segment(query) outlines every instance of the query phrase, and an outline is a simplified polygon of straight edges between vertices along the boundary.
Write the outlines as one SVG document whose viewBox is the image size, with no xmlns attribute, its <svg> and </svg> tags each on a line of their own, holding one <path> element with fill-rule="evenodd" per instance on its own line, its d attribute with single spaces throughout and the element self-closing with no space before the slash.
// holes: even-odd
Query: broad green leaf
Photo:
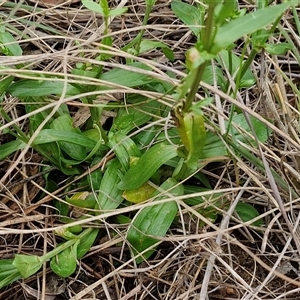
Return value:
<svg viewBox="0 0 300 300">
<path fill-rule="evenodd" d="M 52 129 L 43 129 L 45 130 L 41 130 L 39 134 L 36 139 L 35 139 L 33 144 L 36 145 L 44 144 L 54 142 L 58 142 L 60 141 L 72 143 L 76 145 L 83 145 L 87 148 L 90 149 L 94 148 L 96 143 L 82 134 L 71 132 L 65 132 Z"/>
<path fill-rule="evenodd" d="M 250 120 L 254 129 L 255 134 L 258 140 L 263 143 L 266 142 L 271 133 L 271 130 L 265 125 L 255 118 L 251 116 L 250 115 Z M 230 128 L 229 133 L 233 136 L 233 140 L 237 140 L 250 144 L 255 145 L 257 144 L 255 140 L 250 138 L 247 134 L 240 133 L 233 125 L 234 124 L 229 124 Z M 245 114 L 238 114 L 233 117 L 232 122 L 236 124 L 237 128 L 241 128 L 248 132 L 249 134 L 253 135 L 253 134 L 250 128 L 244 115 Z M 228 122 L 226 122 L 226 127 L 228 127 Z"/>
<path fill-rule="evenodd" d="M 2 276 L 3 272 L 10 271 L 11 271 L 15 270 L 15 266 L 13 264 L 14 259 L 1 259 L 0 262 L 0 278 L 2 278 Z"/>
<path fill-rule="evenodd" d="M 4 55 L 11 56 L 21 56 L 23 52 L 22 49 L 19 44 L 14 38 L 8 31 L 6 31 L 4 26 L 1 26 L 0 29 L 0 53 L 3 53 Z"/>
<path fill-rule="evenodd" d="M 221 25 L 225 20 L 225 19 L 230 17 L 236 15 L 236 10 L 238 2 L 237 0 L 227 0 L 220 2 L 216 7 L 214 12 L 215 18 L 215 22 L 219 25 Z"/>
<path fill-rule="evenodd" d="M 24 98 L 25 97 L 38 97 L 52 95 L 61 95 L 64 88 L 65 83 L 61 81 L 57 81 L 51 80 L 44 81 L 40 78 L 36 80 L 20 80 L 13 84 L 11 84 L 7 90 L 7 92 L 16 97 Z M 71 84 L 67 84 L 66 95 L 71 96 L 80 94 L 80 91 Z"/>
<path fill-rule="evenodd" d="M 130 243 L 132 247 L 132 252 L 134 256 L 151 247 L 159 241 L 154 237 L 163 237 L 170 227 L 177 213 L 178 209 L 177 203 L 173 201 L 161 204 L 154 204 L 158 200 L 165 199 L 170 197 L 162 194 L 153 202 L 153 206 L 144 208 L 137 213 L 127 233 L 127 239 Z M 160 190 L 164 190 L 175 196 L 183 195 L 185 189 L 175 180 L 170 178 L 160 186 Z M 153 248 L 146 252 L 142 256 L 137 258 L 135 262 L 139 263 L 150 257 L 155 250 Z M 158 196 L 159 192 L 156 193 Z"/>
<path fill-rule="evenodd" d="M 13 140 L 15 141 L 8 142 L 2 145 L 0 145 L 0 160 L 2 160 L 6 158 L 13 153 L 18 150 L 24 149 L 26 145 L 26 143 L 18 139 L 19 140 Z"/>
<path fill-rule="evenodd" d="M 247 203 L 245 203 L 239 202 L 236 207 L 236 212 L 243 222 L 247 222 L 255 218 L 260 215 L 258 211 L 251 205 Z M 251 225 L 256 226 L 261 226 L 263 225 L 263 221 L 264 220 L 260 219 L 251 224 Z"/>
<path fill-rule="evenodd" d="M 169 160 L 176 156 L 177 156 L 177 148 L 172 145 L 167 145 L 163 143 L 159 143 L 152 147 L 143 154 L 139 160 L 136 165 L 132 166 L 126 173 L 122 180 L 118 185 L 119 189 L 128 190 L 135 189 L 139 187 L 143 184 L 164 164 Z"/>
<path fill-rule="evenodd" d="M 262 28 L 269 25 L 277 19 L 286 9 L 290 7 L 293 3 L 291 1 L 276 5 L 272 5 L 258 10 L 254 12 L 247 14 L 236 19 L 231 20 L 218 29 L 217 33 L 214 40 L 214 43 L 210 51 L 213 54 L 217 54 L 221 50 L 226 48 L 234 42 L 245 35 L 253 33 Z"/>
<path fill-rule="evenodd" d="M 76 243 L 69 247 L 64 250 L 57 255 L 52 258 L 50 262 L 50 266 L 53 272 L 57 275 L 64 278 L 68 277 L 74 273 L 76 269 L 77 263 L 77 248 L 79 241 L 76 242 Z"/>
<path fill-rule="evenodd" d="M 218 135 L 210 131 L 207 134 L 206 143 L 202 152 L 202 158 L 207 159 L 207 158 L 211 159 L 212 158 L 216 158 L 226 156 L 228 155 L 228 151 L 226 147 L 223 142 Z"/>
<path fill-rule="evenodd" d="M 74 128 L 73 125 L 73 120 L 69 114 L 64 114 L 54 119 L 54 121 L 50 124 L 51 129 L 57 130 L 58 132 L 60 131 L 66 135 L 70 134 L 68 133 L 73 133 L 81 135 L 85 138 L 86 138 L 86 136 L 82 134 L 78 128 Z M 67 142 L 59 141 L 58 144 L 64 152 L 70 156 L 73 159 L 81 161 L 85 159 L 86 155 L 86 151 L 85 144 L 76 144 Z"/>
<path fill-rule="evenodd" d="M 136 62 L 134 63 L 126 64 L 127 67 L 132 69 L 131 70 L 119 69 L 116 68 L 109 71 L 105 73 L 101 74 L 100 79 L 106 81 L 120 85 L 122 85 L 128 87 L 134 87 L 143 85 L 153 80 L 153 79 L 149 77 L 150 76 L 137 72 L 140 70 L 139 69 L 148 71 L 152 69 L 151 68 L 141 63 Z"/>
<path fill-rule="evenodd" d="M 42 266 L 44 262 L 39 256 L 17 254 L 14 259 L 13 264 L 18 270 L 22 276 L 25 279 L 36 273 Z"/>
<path fill-rule="evenodd" d="M 98 203 L 98 209 L 103 210 L 112 210 L 117 208 L 123 200 L 122 194 L 122 190 L 118 189 L 118 184 L 120 181 L 120 177 L 122 176 L 121 171 L 121 165 L 119 161 L 115 157 L 109 164 L 104 174 L 100 185 L 97 203 Z"/>
<path fill-rule="evenodd" d="M 83 257 L 90 249 L 91 247 L 94 243 L 98 235 L 99 229 L 93 229 L 93 231 L 91 232 L 83 238 L 81 238 L 77 248 L 77 258 L 79 259 Z"/>
<path fill-rule="evenodd" d="M 192 32 L 197 36 L 200 34 L 201 28 L 201 14 L 200 10 L 196 7 L 178 0 L 173 0 L 171 3 L 171 7 L 176 16 L 177 17 L 185 24 L 189 27 Z"/>
<path fill-rule="evenodd" d="M 143 185 L 136 189 L 130 190 L 125 190 L 122 196 L 128 201 L 134 203 L 140 203 L 150 198 L 155 191 L 155 188 L 151 186 L 147 183 L 144 183 Z"/>
</svg>

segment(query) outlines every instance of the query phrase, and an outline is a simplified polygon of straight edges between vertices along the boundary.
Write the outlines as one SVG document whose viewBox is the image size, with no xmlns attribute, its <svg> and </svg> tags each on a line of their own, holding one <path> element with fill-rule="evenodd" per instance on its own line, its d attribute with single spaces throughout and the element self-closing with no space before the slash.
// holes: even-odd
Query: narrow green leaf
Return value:
<svg viewBox="0 0 300 300">
<path fill-rule="evenodd" d="M 155 236 L 163 237 L 166 233 L 173 221 L 178 211 L 178 207 L 175 201 L 155 205 L 155 201 L 168 198 L 170 196 L 162 195 L 153 202 L 153 206 L 145 208 L 138 212 L 129 229 L 127 235 L 127 239 L 130 243 L 132 247 L 132 252 L 135 256 L 158 242 Z M 176 180 L 170 178 L 160 186 L 160 190 L 166 190 L 170 194 L 176 196 L 183 195 L 184 189 L 182 185 L 178 184 Z M 150 257 L 154 250 L 155 249 L 149 249 L 149 251 L 145 252 L 142 257 L 137 257 L 136 262 L 139 263 Z M 155 193 L 159 195 L 159 192 Z"/>
<path fill-rule="evenodd" d="M 164 164 L 169 160 L 176 156 L 177 156 L 177 148 L 172 145 L 168 145 L 161 143 L 152 147 L 142 155 L 137 164 L 131 167 L 126 173 L 122 181 L 118 184 L 118 188 L 125 190 L 129 190 L 137 188 L 143 184 Z"/>
<path fill-rule="evenodd" d="M 41 268 L 44 261 L 38 256 L 17 254 L 14 259 L 13 264 L 18 270 L 22 276 L 23 278 L 27 278 L 34 274 Z"/>
<path fill-rule="evenodd" d="M 65 83 L 61 81 L 42 81 L 40 78 L 36 80 L 20 80 L 15 83 L 10 85 L 6 91 L 16 97 L 22 98 L 27 97 L 38 97 L 52 95 L 61 95 L 64 88 Z M 81 94 L 79 90 L 70 84 L 67 84 L 67 89 L 66 94 L 70 96 L 75 95 Z"/>
<path fill-rule="evenodd" d="M 81 192 L 77 193 L 71 197 L 72 198 L 66 197 L 66 202 L 70 203 L 72 205 L 82 208 L 87 208 L 91 209 L 95 207 L 96 202 L 95 198 L 93 194 L 88 192 Z"/>
<path fill-rule="evenodd" d="M 126 13 L 127 9 L 128 8 L 115 8 L 117 9 L 113 9 L 109 11 L 109 15 L 110 17 L 113 16 L 119 16 L 125 13 Z"/>
<path fill-rule="evenodd" d="M 6 92 L 9 86 L 12 82 L 14 79 L 14 77 L 12 76 L 7 76 L 9 77 L 5 77 L 0 80 L 0 96 L 5 92 Z"/>
<path fill-rule="evenodd" d="M 10 274 L 9 274 L 4 278 L 0 280 L 0 289 L 2 289 L 4 287 L 9 285 L 18 280 L 22 278 L 21 274 L 20 273 L 16 268 L 15 271 Z"/>
<path fill-rule="evenodd" d="M 77 258 L 79 259 L 83 257 L 90 249 L 91 247 L 94 243 L 98 235 L 99 231 L 99 229 L 93 229 L 93 231 L 83 238 L 81 238 L 77 248 Z"/>
<path fill-rule="evenodd" d="M 128 87 L 134 87 L 143 85 L 153 80 L 147 75 L 138 72 L 139 69 L 144 70 L 151 70 L 151 68 L 142 63 L 134 62 L 136 63 L 132 63 L 125 65 L 130 68 L 131 66 L 132 70 L 118 69 L 117 68 L 113 69 L 112 70 L 102 74 L 100 78 L 102 80 L 121 85 Z"/>
<path fill-rule="evenodd" d="M 135 156 L 133 157 L 138 157 L 142 156 L 137 146 L 133 141 L 133 140 L 129 138 L 124 134 L 120 133 L 115 134 L 111 133 L 113 134 L 109 134 L 109 145 L 113 150 L 122 165 L 122 166 L 124 170 L 128 170 L 129 168 L 130 157 Z"/>
<path fill-rule="evenodd" d="M 231 73 L 232 75 L 236 74 L 236 71 L 242 66 L 243 62 L 241 62 L 241 58 L 232 52 L 228 53 L 228 51 L 226 50 L 221 50 L 216 58 L 220 65 L 225 65 L 227 69 L 232 71 Z M 249 68 L 241 79 L 241 83 L 238 83 L 239 87 L 247 87 L 251 86 L 255 84 L 256 80 L 250 68 Z M 230 56 L 231 60 L 230 62 L 229 58 Z"/>
<path fill-rule="evenodd" d="M 227 47 L 237 40 L 245 35 L 253 33 L 262 28 L 269 25 L 273 22 L 288 8 L 294 3 L 290 2 L 286 2 L 278 5 L 274 5 L 263 8 L 251 13 L 247 14 L 236 19 L 231 20 L 218 29 L 216 36 L 214 40 L 214 44 L 210 51 L 213 54 L 217 54 L 221 50 Z"/>
<path fill-rule="evenodd" d="M 286 53 L 287 51 L 292 49 L 293 47 L 293 45 L 288 43 L 280 43 L 278 44 L 266 44 L 264 47 L 264 48 L 269 54 L 274 55 L 282 55 Z"/>
<path fill-rule="evenodd" d="M 120 181 L 121 173 L 120 175 L 121 165 L 118 159 L 113 159 L 109 164 L 105 172 L 100 185 L 97 203 L 98 203 L 98 208 L 102 210 L 112 210 L 117 208 L 123 200 L 122 194 L 122 190 L 120 190 L 117 186 Z"/>
<path fill-rule="evenodd" d="M 18 150 L 24 149 L 26 145 L 26 143 L 20 140 L 13 140 L 15 141 L 8 142 L 2 145 L 0 145 L 0 160 L 2 160 L 6 158 L 13 153 Z"/>
<path fill-rule="evenodd" d="M 58 142 L 60 141 L 72 143 L 78 145 L 84 145 L 86 148 L 91 149 L 96 146 L 96 142 L 86 137 L 85 135 L 72 132 L 65 132 L 52 129 L 43 129 L 45 130 L 41 130 L 39 134 L 36 139 L 35 138 L 33 145 L 37 145 L 54 142 Z"/>
</svg>

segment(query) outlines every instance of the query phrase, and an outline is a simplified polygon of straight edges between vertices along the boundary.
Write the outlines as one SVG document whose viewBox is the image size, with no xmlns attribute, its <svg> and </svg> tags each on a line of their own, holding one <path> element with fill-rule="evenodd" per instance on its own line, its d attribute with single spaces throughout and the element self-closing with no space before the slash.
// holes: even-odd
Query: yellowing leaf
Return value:
<svg viewBox="0 0 300 300">
<path fill-rule="evenodd" d="M 140 203 L 150 198 L 152 194 L 156 191 L 156 189 L 148 184 L 149 183 L 144 183 L 143 185 L 138 188 L 130 190 L 125 190 L 122 196 L 128 201 L 134 203 Z"/>
</svg>

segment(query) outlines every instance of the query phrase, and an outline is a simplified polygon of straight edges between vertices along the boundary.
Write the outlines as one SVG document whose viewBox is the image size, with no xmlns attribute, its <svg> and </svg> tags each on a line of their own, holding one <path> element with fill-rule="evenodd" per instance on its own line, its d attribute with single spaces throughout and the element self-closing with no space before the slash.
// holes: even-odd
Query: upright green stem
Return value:
<svg viewBox="0 0 300 300">
<path fill-rule="evenodd" d="M 151 3 L 147 3 L 146 1 L 146 9 L 142 24 L 143 27 L 146 26 L 148 22 L 153 5 L 154 7 L 155 1 L 151 1 Z M 142 28 L 139 34 L 138 35 L 136 43 L 136 51 L 138 55 L 140 51 L 140 46 L 142 39 L 144 35 L 145 30 L 146 29 Z"/>
<path fill-rule="evenodd" d="M 208 53 L 210 52 L 210 48 L 212 47 L 214 39 L 216 32 L 216 28 L 214 28 L 214 11 L 217 4 L 217 2 L 213 1 L 209 4 L 209 5 L 206 24 L 204 29 L 202 30 L 201 35 L 201 42 L 202 50 Z M 196 68 L 193 83 L 192 83 L 190 91 L 187 96 L 186 101 L 184 105 L 184 110 L 187 111 L 191 106 L 195 98 L 195 96 L 198 90 L 200 81 L 201 81 L 205 68 L 207 64 L 207 61 L 203 62 L 200 66 Z"/>
<path fill-rule="evenodd" d="M 75 238 L 65 242 L 51 251 L 42 256 L 41 257 L 41 261 L 44 262 L 48 261 L 49 260 L 60 253 L 64 250 L 72 246 L 73 245 L 78 241 L 85 238 L 95 229 L 93 228 L 87 228 Z"/>
</svg>

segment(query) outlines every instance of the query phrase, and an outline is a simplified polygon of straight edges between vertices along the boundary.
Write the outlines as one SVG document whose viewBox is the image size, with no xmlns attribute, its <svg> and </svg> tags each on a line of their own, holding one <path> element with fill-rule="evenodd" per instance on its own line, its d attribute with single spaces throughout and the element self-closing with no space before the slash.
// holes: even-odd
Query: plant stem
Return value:
<svg viewBox="0 0 300 300">
<path fill-rule="evenodd" d="M 201 34 L 201 50 L 209 53 L 210 50 L 213 44 L 214 38 L 216 33 L 216 29 L 214 27 L 214 11 L 217 4 L 215 1 L 211 1 L 209 5 L 208 10 L 206 25 L 202 31 Z M 200 66 L 196 68 L 195 76 L 193 82 L 191 86 L 191 89 L 187 96 L 186 101 L 184 105 L 184 111 L 188 111 L 192 104 L 195 98 L 195 96 L 198 90 L 200 81 L 201 81 L 205 68 L 207 64 L 207 60 L 200 65 Z"/>
<path fill-rule="evenodd" d="M 95 229 L 93 228 L 87 228 L 75 238 L 65 242 L 57 247 L 51 251 L 47 253 L 40 258 L 43 263 L 49 260 L 53 257 L 57 255 L 64 250 L 72 246 L 78 241 L 81 239 L 85 238 L 88 235 Z"/>
</svg>

